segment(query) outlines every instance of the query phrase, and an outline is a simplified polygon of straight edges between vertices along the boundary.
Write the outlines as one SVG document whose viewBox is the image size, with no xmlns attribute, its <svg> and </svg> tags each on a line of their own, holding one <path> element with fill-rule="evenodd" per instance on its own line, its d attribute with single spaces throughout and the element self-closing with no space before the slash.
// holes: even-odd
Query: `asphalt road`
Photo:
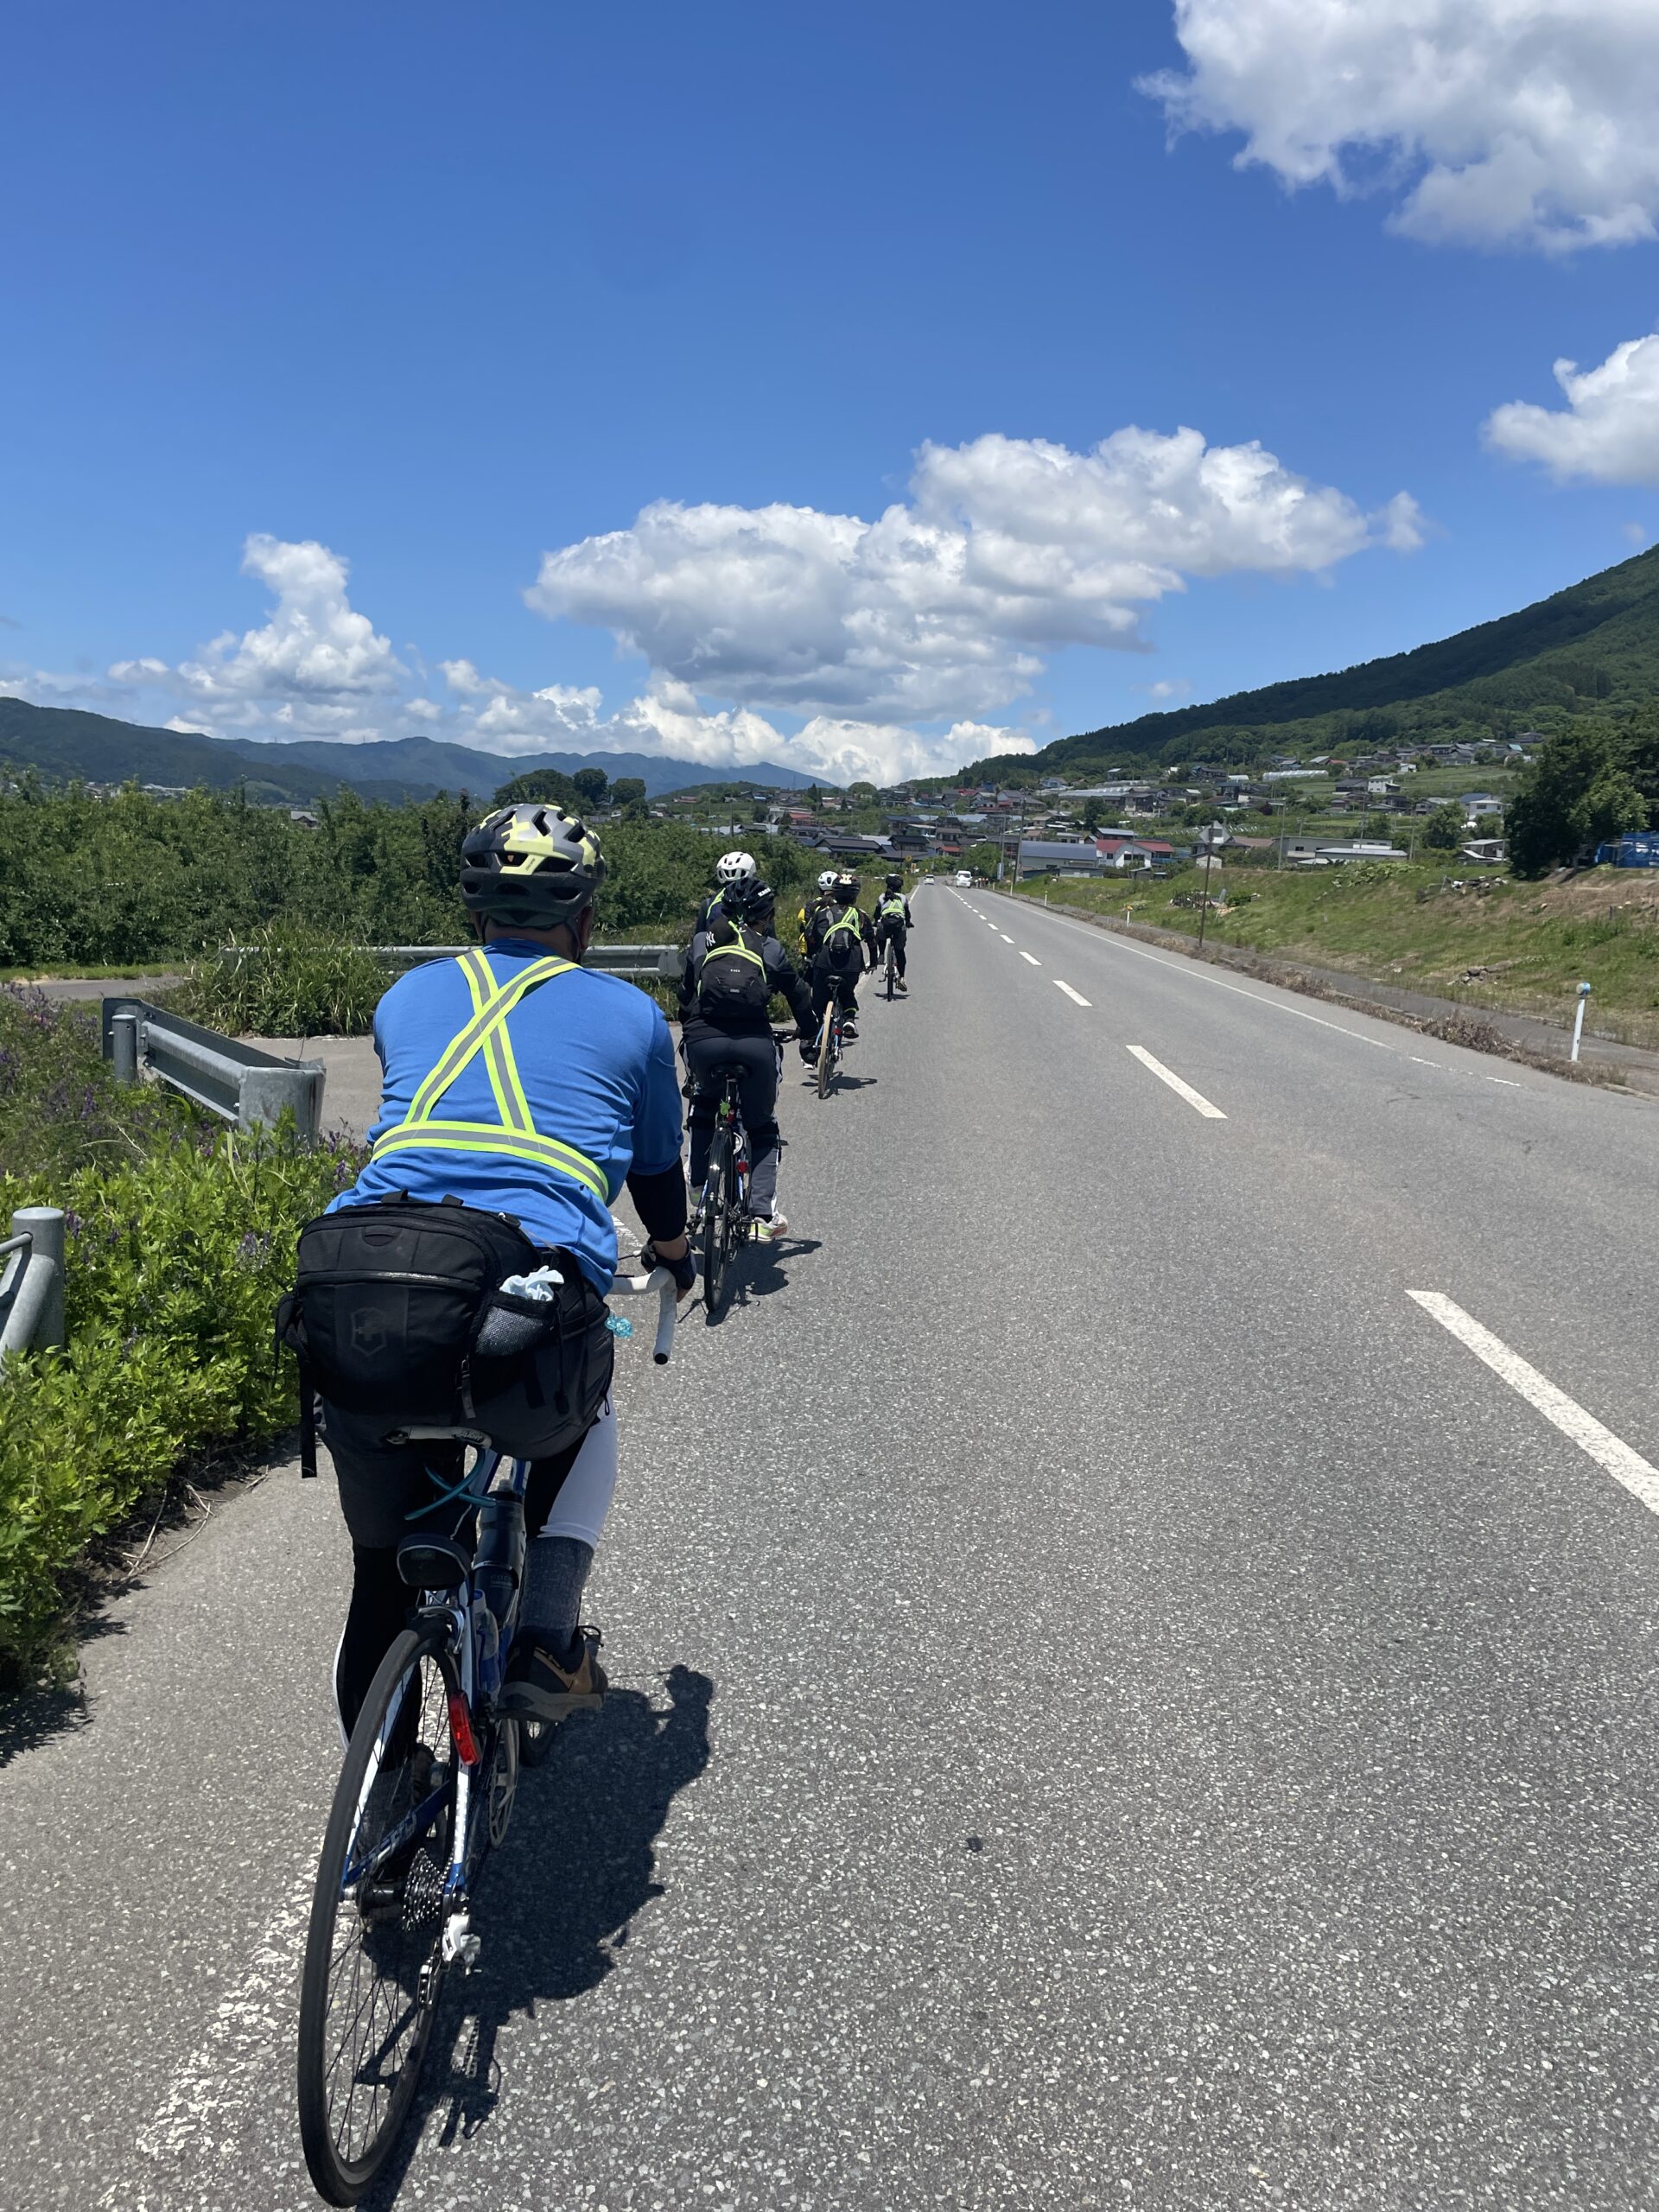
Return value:
<svg viewBox="0 0 1659 2212">
<path fill-rule="evenodd" d="M 451 1987 L 430 2056 L 421 2126 L 385 2203 L 506 2211 L 872 2207 L 1640 2208 L 1656 2204 L 1654 1623 L 1659 1581 L 1659 1406 L 1651 1363 L 1656 1107 L 1477 1057 L 990 897 L 921 893 L 909 1001 L 870 1006 L 845 1090 L 824 1104 L 788 1084 L 782 1196 L 793 1229 L 718 1327 L 694 1311 L 668 1370 L 626 1361 L 624 1482 L 594 1592 L 619 1688 L 531 1780 L 481 1906 L 483 1967 Z M 303 1901 L 337 1757 L 324 1689 L 346 1568 L 332 1498 L 281 1468 L 217 1510 L 87 1646 L 86 1718 L 19 1747 L 0 1777 L 7 1989 L 5 2205 L 286 2212 L 309 2202 L 291 2113 L 292 2017 Z"/>
</svg>

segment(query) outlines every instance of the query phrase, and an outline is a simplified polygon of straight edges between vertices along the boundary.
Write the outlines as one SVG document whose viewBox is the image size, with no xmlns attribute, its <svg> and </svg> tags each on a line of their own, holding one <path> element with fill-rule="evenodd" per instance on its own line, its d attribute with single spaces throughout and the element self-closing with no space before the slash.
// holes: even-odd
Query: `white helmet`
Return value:
<svg viewBox="0 0 1659 2212">
<path fill-rule="evenodd" d="M 717 863 L 716 876 L 722 889 L 748 888 L 757 879 L 757 864 L 753 855 L 746 851 L 734 850 L 724 855 Z"/>
<path fill-rule="evenodd" d="M 832 891 L 838 880 L 838 871 L 830 869 L 821 873 L 817 880 L 817 887 L 819 892 L 826 894 Z"/>
</svg>

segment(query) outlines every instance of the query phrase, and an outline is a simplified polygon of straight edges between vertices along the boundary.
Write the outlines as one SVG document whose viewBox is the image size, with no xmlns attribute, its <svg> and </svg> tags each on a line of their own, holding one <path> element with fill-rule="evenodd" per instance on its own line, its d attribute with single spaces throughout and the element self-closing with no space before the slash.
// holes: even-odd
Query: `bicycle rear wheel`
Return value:
<svg viewBox="0 0 1659 2212">
<path fill-rule="evenodd" d="M 336 1789 L 314 1892 L 302 1986 L 298 2042 L 298 2108 L 307 2165 L 319 2193 L 334 2206 L 353 2205 L 370 2188 L 391 2154 L 413 2101 L 438 1999 L 443 1885 L 451 1860 L 455 1805 L 455 1762 L 448 1726 L 450 1669 L 446 1624 L 434 1620 L 402 1632 L 381 1665 L 357 1721 Z"/>
<path fill-rule="evenodd" d="M 886 955 L 886 995 L 890 1003 L 894 996 L 896 963 L 893 944 L 889 939 Z"/>
<path fill-rule="evenodd" d="M 705 1309 L 711 1313 L 717 1307 L 723 1282 L 728 1251 L 728 1185 L 731 1179 L 731 1141 L 728 1130 L 717 1130 L 712 1143 L 705 1189 L 713 1194 L 711 1201 L 705 1208 L 702 1256 Z"/>
<path fill-rule="evenodd" d="M 828 1097 L 833 1074 L 833 1058 L 838 1040 L 835 1025 L 833 1005 L 826 1013 L 820 1034 L 817 1058 L 817 1094 L 820 1099 Z"/>
</svg>

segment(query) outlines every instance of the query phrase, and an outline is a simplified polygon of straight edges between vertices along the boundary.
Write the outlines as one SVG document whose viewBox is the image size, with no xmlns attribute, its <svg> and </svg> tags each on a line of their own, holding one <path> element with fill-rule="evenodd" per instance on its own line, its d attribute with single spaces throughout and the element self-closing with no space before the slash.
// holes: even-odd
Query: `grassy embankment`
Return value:
<svg viewBox="0 0 1659 2212">
<path fill-rule="evenodd" d="M 1313 963 L 1474 1006 L 1526 1014 L 1564 1025 L 1571 1021 L 1576 983 L 1591 982 L 1590 1027 L 1626 1042 L 1659 1049 L 1659 880 L 1643 872 L 1592 869 L 1565 883 L 1527 883 L 1493 874 L 1480 879 L 1482 888 L 1451 889 L 1457 871 L 1440 862 L 1354 864 L 1307 871 L 1236 866 L 1224 871 L 1230 900 L 1224 913 L 1211 906 L 1205 935 L 1228 944 Z M 1020 894 L 1121 916 L 1128 906 L 1135 921 L 1197 935 L 1198 921 L 1194 899 L 1199 874 L 1190 868 L 1154 885 L 1134 879 L 1024 885 Z"/>
</svg>

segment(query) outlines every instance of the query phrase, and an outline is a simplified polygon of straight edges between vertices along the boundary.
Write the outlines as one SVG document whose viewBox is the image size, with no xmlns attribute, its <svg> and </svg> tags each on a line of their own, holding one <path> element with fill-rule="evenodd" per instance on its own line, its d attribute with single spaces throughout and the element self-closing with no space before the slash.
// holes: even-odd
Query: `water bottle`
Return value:
<svg viewBox="0 0 1659 2212">
<path fill-rule="evenodd" d="M 478 1512 L 478 1539 L 474 1559 L 474 1588 L 483 1597 L 498 1628 L 508 1619 L 515 1606 L 523 1572 L 525 1538 L 522 1504 L 515 1498 L 486 1496 Z"/>
</svg>

